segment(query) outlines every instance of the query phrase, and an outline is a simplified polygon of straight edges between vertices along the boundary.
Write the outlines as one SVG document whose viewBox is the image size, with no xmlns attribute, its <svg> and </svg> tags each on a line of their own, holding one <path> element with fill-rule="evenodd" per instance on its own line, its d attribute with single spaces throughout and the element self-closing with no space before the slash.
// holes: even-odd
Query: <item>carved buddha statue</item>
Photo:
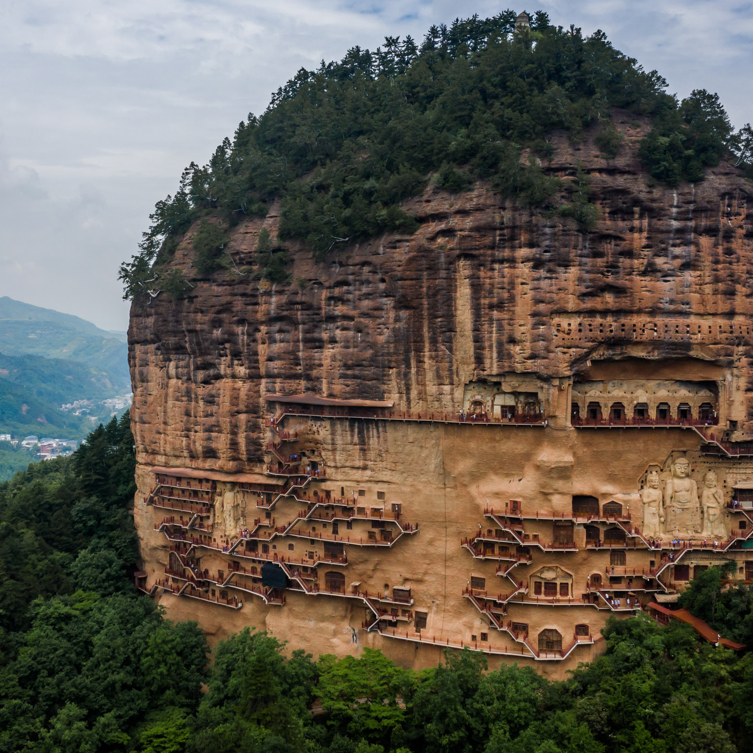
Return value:
<svg viewBox="0 0 753 753">
<path fill-rule="evenodd" d="M 643 535 L 652 538 L 659 538 L 662 534 L 662 525 L 665 519 L 662 508 L 663 496 L 660 487 L 660 479 L 658 470 L 649 470 L 647 477 L 647 486 L 642 490 L 640 494 L 643 507 L 643 527 L 642 531 Z"/>
<path fill-rule="evenodd" d="M 672 465 L 672 476 L 667 482 L 665 493 L 665 513 L 668 533 L 680 537 L 686 537 L 700 532 L 700 508 L 696 482 L 689 477 L 690 467 L 689 461 L 684 457 L 678 457 Z"/>
<path fill-rule="evenodd" d="M 727 535 L 724 523 L 724 498 L 722 490 L 718 488 L 716 475 L 715 471 L 709 471 L 704 478 L 704 487 L 701 496 L 701 505 L 703 512 L 703 535 L 712 538 L 724 540 Z"/>
</svg>

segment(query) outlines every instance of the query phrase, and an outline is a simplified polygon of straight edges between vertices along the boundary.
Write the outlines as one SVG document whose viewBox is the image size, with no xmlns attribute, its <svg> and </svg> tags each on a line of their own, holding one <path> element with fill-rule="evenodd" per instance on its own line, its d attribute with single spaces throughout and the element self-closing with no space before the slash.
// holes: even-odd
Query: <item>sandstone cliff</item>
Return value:
<svg viewBox="0 0 753 753">
<path fill-rule="evenodd" d="M 751 276 L 753 272 L 753 218 L 746 209 L 752 187 L 728 163 L 709 171 L 704 182 L 671 190 L 648 182 L 635 152 L 649 125 L 617 112 L 614 120 L 626 139 L 617 159 L 603 159 L 590 137 L 579 143 L 552 135 L 553 159 L 543 167 L 562 179 L 561 203 L 580 166 L 587 173 L 600 220 L 590 232 L 554 211 L 526 210 L 479 184 L 458 196 L 430 187 L 405 207 L 422 223 L 411 236 L 389 235 L 339 249 L 326 264 L 315 263 L 307 249 L 292 246 L 292 284 L 270 285 L 248 273 L 262 227 L 276 234 L 277 213 L 236 226 L 228 250 L 237 268 L 200 279 L 193 270 L 190 232 L 174 258 L 194 287 L 177 303 L 164 296 L 134 304 L 129 335 L 134 401 L 131 415 L 139 462 L 136 516 L 144 563 L 141 587 L 161 592 L 171 617 L 196 617 L 217 638 L 250 623 L 315 652 L 355 653 L 363 643 L 379 647 L 407 665 L 435 664 L 442 645 L 471 645 L 496 657 L 538 659 L 555 672 L 598 651 L 600 628 L 611 614 L 629 615 L 659 596 L 671 597 L 694 572 L 733 556 L 746 577 L 753 577 L 743 546 L 752 531 L 753 466 L 745 439 L 751 435 Z M 335 398 L 394 402 L 389 422 L 340 413 L 268 401 L 305 392 Z M 292 586 L 283 594 L 262 586 L 258 564 L 285 561 Z M 473 415 L 491 423 L 463 425 Z"/>
<path fill-rule="evenodd" d="M 553 135 L 554 155 L 546 170 L 569 182 L 579 161 L 587 171 L 600 217 L 595 231 L 582 233 L 573 220 L 519 208 L 480 185 L 468 193 L 452 196 L 431 187 L 406 207 L 421 220 L 421 230 L 410 236 L 386 236 L 358 246 L 341 248 L 328 264 L 316 264 L 304 248 L 294 249 L 293 284 L 279 286 L 221 271 L 202 281 L 191 271 L 190 233 L 175 258 L 196 287 L 176 303 L 165 296 L 133 306 L 130 330 L 130 359 L 134 390 L 134 425 L 140 463 L 191 463 L 231 471 L 262 461 L 264 394 L 312 391 L 326 396 L 390 399 L 408 410 L 456 409 L 467 381 L 512 372 L 564 377 L 583 370 L 592 355 L 696 355 L 747 370 L 753 264 L 753 222 L 746 206 L 752 187 L 728 163 L 710 171 L 704 182 L 671 189 L 648 183 L 636 155 L 637 143 L 648 128 L 625 115 L 615 121 L 627 138 L 621 154 L 611 161 L 603 158 L 590 140 L 577 144 Z M 274 234 L 278 219 L 274 211 L 264 220 L 248 221 L 234 230 L 229 251 L 238 264 L 253 263 L 258 232 L 265 226 Z M 735 416 L 741 423 L 749 420 L 750 386 L 743 380 Z"/>
</svg>

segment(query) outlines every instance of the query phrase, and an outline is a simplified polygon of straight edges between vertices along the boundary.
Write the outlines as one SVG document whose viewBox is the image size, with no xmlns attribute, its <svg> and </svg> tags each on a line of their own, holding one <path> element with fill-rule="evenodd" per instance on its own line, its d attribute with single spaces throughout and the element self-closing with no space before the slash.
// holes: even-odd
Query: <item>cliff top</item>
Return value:
<svg viewBox="0 0 753 753">
<path fill-rule="evenodd" d="M 193 163 L 184 171 L 178 191 L 157 204 L 138 254 L 120 268 L 127 298 L 165 291 L 178 298 L 190 288 L 184 274 L 169 263 L 189 227 L 201 221 L 193 241 L 195 268 L 200 277 L 234 263 L 225 251 L 229 229 L 243 220 L 263 216 L 279 201 L 280 220 L 277 238 L 262 232 L 257 248 L 260 274 L 273 283 L 289 280 L 286 240 L 302 241 L 320 261 L 345 246 L 387 232 L 414 233 L 419 223 L 402 203 L 423 192 L 432 176 L 439 186 L 457 194 L 485 178 L 497 192 L 527 206 L 560 211 L 588 231 L 596 223 L 597 210 L 589 201 L 588 180 L 580 176 L 570 201 L 562 206 L 555 197 L 561 184 L 546 167 L 555 152 L 549 135 L 563 132 L 575 143 L 596 127 L 596 143 L 604 157 L 617 157 L 625 137 L 612 121 L 615 108 L 649 124 L 638 149 L 648 179 L 671 186 L 703 180 L 706 169 L 728 156 L 744 172 L 752 174 L 753 132 L 748 125 L 736 134 L 717 96 L 700 89 L 681 101 L 666 91 L 667 83 L 656 71 L 646 72 L 637 61 L 614 49 L 602 31 L 584 37 L 580 29 L 551 26 L 547 13 L 533 13 L 529 27 L 515 28 L 516 13 L 507 11 L 488 19 L 472 18 L 430 28 L 420 46 L 411 38 L 390 37 L 374 52 L 354 46 L 340 62 L 323 63 L 316 71 L 301 70 L 273 95 L 265 114 L 240 123 L 232 139 L 226 138 L 205 167 Z"/>
</svg>

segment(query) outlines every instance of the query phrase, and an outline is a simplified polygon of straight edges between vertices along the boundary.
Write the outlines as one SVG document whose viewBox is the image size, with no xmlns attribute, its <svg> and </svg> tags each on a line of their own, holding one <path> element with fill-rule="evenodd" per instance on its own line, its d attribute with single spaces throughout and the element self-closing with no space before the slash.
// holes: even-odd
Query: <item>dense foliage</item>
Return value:
<svg viewBox="0 0 753 753">
<path fill-rule="evenodd" d="M 688 589 L 681 594 L 679 604 L 707 623 L 726 638 L 748 645 L 753 646 L 753 589 L 746 583 L 732 583 L 728 580 L 736 577 L 737 564 L 733 561 L 728 561 L 725 565 L 711 568 L 695 577 Z"/>
<path fill-rule="evenodd" d="M 441 666 L 420 672 L 401 669 L 379 652 L 365 647 L 357 657 L 312 656 L 301 651 L 289 651 L 271 635 L 247 629 L 217 645 L 211 660 L 205 639 L 194 622 L 175 624 L 165 619 L 156 604 L 129 585 L 138 554 L 130 509 L 134 491 L 134 446 L 126 416 L 94 431 L 73 458 L 36 464 L 0 488 L 0 753 L 360 753 L 670 753 L 733 753 L 753 750 L 753 717 L 748 700 L 753 692 L 753 655 L 739 656 L 701 641 L 689 626 L 677 623 L 663 629 L 645 616 L 610 622 L 605 630 L 607 653 L 561 682 L 546 681 L 529 666 L 509 666 L 489 673 L 480 653 L 448 651 Z M 750 637 L 753 607 L 747 588 L 724 589 L 729 569 L 713 568 L 695 580 L 683 600 L 703 617 L 731 630 L 743 625 L 733 637 Z"/>
<path fill-rule="evenodd" d="M 17 472 L 26 469 L 30 463 L 34 462 L 35 458 L 33 453 L 20 446 L 20 443 L 15 446 L 5 440 L 0 443 L 0 482 L 10 478 Z"/>
<path fill-rule="evenodd" d="M 413 232 L 417 222 L 399 206 L 403 200 L 420 192 L 433 174 L 448 191 L 463 191 L 477 178 L 487 178 L 495 189 L 531 207 L 550 203 L 560 184 L 534 161 L 520 162 L 521 148 L 528 147 L 545 159 L 552 152 L 545 136 L 557 129 L 578 140 L 591 125 L 597 128 L 596 142 L 606 157 L 617 155 L 623 139 L 611 122 L 612 108 L 622 108 L 653 121 L 653 128 L 639 150 L 651 176 L 670 185 L 702 179 L 704 169 L 732 151 L 744 167 L 753 162 L 750 128 L 735 135 L 717 96 L 696 90 L 682 103 L 667 93 L 664 79 L 613 48 L 601 31 L 587 38 L 576 28 L 553 27 L 543 11 L 533 15 L 530 31 L 514 32 L 515 13 L 507 11 L 488 19 L 475 17 L 430 29 L 419 47 L 411 38 L 388 37 L 375 53 L 354 46 L 340 62 L 324 63 L 315 71 L 302 70 L 274 95 L 265 114 L 240 123 L 232 140 L 226 138 L 205 167 L 192 163 L 183 173 L 178 191 L 157 204 L 138 254 L 120 268 L 127 298 L 165 290 L 175 297 L 187 289 L 183 278 L 165 268 L 185 231 L 198 219 L 206 217 L 194 242 L 196 271 L 203 276 L 222 266 L 241 274 L 225 247 L 225 229 L 245 217 L 265 215 L 274 199 L 283 201 L 278 250 L 282 252 L 285 239 L 302 239 L 320 261 L 345 244 L 386 231 Z M 287 280 L 282 255 L 264 259 L 260 253 L 256 273 L 278 282 Z M 580 203 L 564 205 L 567 217 L 586 211 L 579 223 L 586 230 L 594 224 L 594 214 L 580 192 Z"/>
</svg>

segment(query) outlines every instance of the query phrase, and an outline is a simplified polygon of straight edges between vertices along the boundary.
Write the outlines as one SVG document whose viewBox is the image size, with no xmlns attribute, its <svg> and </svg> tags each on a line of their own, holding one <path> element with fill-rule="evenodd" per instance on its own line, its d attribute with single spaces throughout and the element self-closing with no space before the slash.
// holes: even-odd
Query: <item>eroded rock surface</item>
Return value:
<svg viewBox="0 0 753 753">
<path fill-rule="evenodd" d="M 724 531 L 740 536 L 748 514 L 730 506 L 753 476 L 753 462 L 734 454 L 753 433 L 750 374 L 753 271 L 753 186 L 727 163 L 709 171 L 705 182 L 671 189 L 648 183 L 635 153 L 647 126 L 626 115 L 615 119 L 626 140 L 617 159 L 604 159 L 589 139 L 576 144 L 555 135 L 553 160 L 543 166 L 568 186 L 579 164 L 588 175 L 600 221 L 590 233 L 554 212 L 524 209 L 483 186 L 452 196 L 432 186 L 405 206 L 422 224 L 413 236 L 390 235 L 339 248 L 328 263 L 316 263 L 306 250 L 291 243 L 292 283 L 278 286 L 227 270 L 199 280 L 190 263 L 190 234 L 175 257 L 195 287 L 177 303 L 164 296 L 133 306 L 129 336 L 134 396 L 132 419 L 140 467 L 136 516 L 149 586 L 168 564 L 168 540 L 153 528 L 166 513 L 141 504 L 155 489 L 154 467 L 260 474 L 282 462 L 266 448 L 277 443 L 278 453 L 301 454 L 326 470 L 326 481 L 308 475 L 304 492 L 354 499 L 367 507 L 401 505 L 401 516 L 420 527 L 387 549 L 347 546 L 346 591 L 412 585 L 411 615 L 396 627 L 413 626 L 419 606 L 429 616 L 427 630 L 450 642 L 491 634 L 512 651 L 525 645 L 511 631 L 512 624 L 525 625 L 531 641 L 559 630 L 566 646 L 585 624 L 594 638 L 619 597 L 624 614 L 628 591 L 642 603 L 683 586 L 669 566 L 664 583 L 630 578 L 628 571 L 657 571 L 670 552 L 640 538 L 642 499 L 650 487 L 664 490 L 678 455 L 687 458 L 700 496 L 708 470 L 716 472 L 724 499 Z M 409 665 L 434 662 L 438 650 L 365 632 L 369 609 L 357 600 L 290 592 L 284 606 L 267 605 L 250 596 L 239 611 L 166 596 L 175 615 L 194 615 L 219 635 L 251 622 L 312 650 L 353 651 L 369 640 Z M 266 399 L 302 393 L 334 398 L 393 401 L 392 417 L 487 417 L 489 425 L 367 419 L 287 417 L 271 432 L 269 417 L 285 408 Z M 238 491 L 239 480 L 217 476 L 209 536 L 228 545 L 269 511 Z M 555 541 L 554 520 L 504 522 L 483 512 L 520 499 L 525 516 L 571 517 L 574 550 L 550 551 L 534 542 Z M 254 264 L 258 234 L 263 227 L 275 235 L 280 217 L 275 209 L 264 219 L 250 220 L 233 229 L 229 252 L 238 268 Z M 588 549 L 587 542 L 617 525 L 601 508 L 612 501 L 620 504 L 627 561 L 620 584 L 608 577 L 616 545 Z M 512 585 L 495 558 L 476 557 L 460 543 L 488 529 L 490 538 L 531 559 L 517 562 Z M 529 588 L 503 602 L 462 598 L 474 576 L 486 581 L 484 592 Z M 576 497 L 596 498 L 601 521 L 589 526 L 572 512 Z M 273 508 L 276 525 L 294 518 L 308 503 L 286 497 Z M 554 610 L 543 591 L 534 594 L 536 578 L 579 604 Z M 683 554 L 692 572 L 723 555 L 700 545 L 696 553 Z M 306 549 L 308 539 L 280 535 L 278 553 Z M 216 553 L 193 548 L 192 557 L 233 561 L 220 547 Z M 299 430 L 303 439 L 279 448 L 283 430 Z M 528 425 L 499 423 L 508 416 L 535 415 Z M 685 405 L 699 427 L 678 426 Z M 600 589 L 610 592 L 600 607 L 586 602 Z M 740 541 L 728 549 L 746 567 Z M 588 658 L 580 646 L 567 661 Z M 651 427 L 640 424 L 644 404 Z"/>
</svg>

